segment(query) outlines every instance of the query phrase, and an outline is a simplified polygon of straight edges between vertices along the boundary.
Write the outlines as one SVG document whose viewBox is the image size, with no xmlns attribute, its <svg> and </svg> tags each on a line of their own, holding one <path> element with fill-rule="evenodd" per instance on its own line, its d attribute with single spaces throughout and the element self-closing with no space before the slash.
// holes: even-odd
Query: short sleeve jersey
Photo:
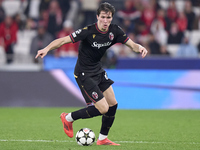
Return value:
<svg viewBox="0 0 200 150">
<path fill-rule="evenodd" d="M 70 33 L 70 37 L 73 43 L 80 41 L 81 41 L 79 48 L 79 52 L 77 61 L 74 73 L 77 75 L 80 73 L 84 72 L 93 75 L 100 73 L 104 71 L 103 67 L 102 69 L 101 61 L 100 61 L 107 49 L 116 43 L 120 43 L 125 44 L 128 40 L 129 39 L 127 36 L 120 27 L 114 24 L 111 24 L 106 32 L 103 32 L 98 29 L 97 23 L 96 23 L 81 29 L 79 29 L 71 34 Z"/>
</svg>

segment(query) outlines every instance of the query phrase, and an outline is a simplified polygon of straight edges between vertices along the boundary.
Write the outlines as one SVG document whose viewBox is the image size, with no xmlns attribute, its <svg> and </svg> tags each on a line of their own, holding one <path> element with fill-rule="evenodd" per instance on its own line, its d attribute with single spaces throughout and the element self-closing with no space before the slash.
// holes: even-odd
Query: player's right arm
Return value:
<svg viewBox="0 0 200 150">
<path fill-rule="evenodd" d="M 46 56 L 48 52 L 48 51 L 56 49 L 60 47 L 65 44 L 70 43 L 72 42 L 70 36 L 66 36 L 66 37 L 59 38 L 53 41 L 48 45 L 44 48 L 38 51 L 36 57 L 35 55 L 35 59 L 39 57 L 44 58 L 44 56 Z"/>
<path fill-rule="evenodd" d="M 141 53 L 142 58 L 143 58 L 147 55 L 148 51 L 145 49 L 147 48 L 145 48 L 139 44 L 138 44 L 134 42 L 130 39 L 124 44 L 127 46 L 133 50 L 133 51 Z"/>
</svg>

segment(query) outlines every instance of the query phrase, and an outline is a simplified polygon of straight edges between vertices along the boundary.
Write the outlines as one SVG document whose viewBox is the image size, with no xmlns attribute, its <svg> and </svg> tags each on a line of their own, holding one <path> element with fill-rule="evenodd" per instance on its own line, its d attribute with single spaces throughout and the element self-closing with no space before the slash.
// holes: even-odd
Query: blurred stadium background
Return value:
<svg viewBox="0 0 200 150">
<path fill-rule="evenodd" d="M 109 77 L 116 82 L 113 86 L 120 109 L 200 109 L 200 63 L 199 59 L 200 53 L 200 0 L 106 0 L 115 6 L 117 12 L 114 16 L 113 23 L 119 24 L 132 40 L 143 45 L 148 49 L 149 53 L 145 59 L 141 59 L 139 55 L 131 51 L 123 45 L 117 44 L 109 49 L 102 60 L 103 66 L 107 71 Z M 65 36 L 74 31 L 96 21 L 95 15 L 98 5 L 104 0 L 0 0 L 0 107 L 21 107 L 25 106 L 48 107 L 75 107 L 86 106 L 73 76 L 73 69 L 77 60 L 78 43 L 65 45 L 49 54 L 44 60 L 38 59 L 34 59 L 36 52 L 50 43 L 53 39 Z"/>
</svg>

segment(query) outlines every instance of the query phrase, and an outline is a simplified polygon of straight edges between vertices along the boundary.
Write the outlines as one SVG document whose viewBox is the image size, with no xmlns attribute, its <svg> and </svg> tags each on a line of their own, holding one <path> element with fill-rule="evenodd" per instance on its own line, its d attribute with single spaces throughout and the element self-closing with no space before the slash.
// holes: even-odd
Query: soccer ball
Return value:
<svg viewBox="0 0 200 150">
<path fill-rule="evenodd" d="M 91 129 L 87 128 L 84 128 L 80 129 L 77 133 L 75 139 L 76 137 L 76 141 L 79 145 L 84 146 L 88 146 L 93 144 L 95 140 L 95 135 L 93 131 Z"/>
</svg>

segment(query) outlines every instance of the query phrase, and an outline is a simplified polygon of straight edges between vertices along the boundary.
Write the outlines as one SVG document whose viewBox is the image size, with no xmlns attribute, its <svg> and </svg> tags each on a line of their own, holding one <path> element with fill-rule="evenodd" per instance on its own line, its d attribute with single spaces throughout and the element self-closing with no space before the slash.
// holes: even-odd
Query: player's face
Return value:
<svg viewBox="0 0 200 150">
<path fill-rule="evenodd" d="M 107 31 L 110 25 L 113 18 L 112 17 L 112 13 L 111 12 L 107 12 L 107 13 L 103 11 L 101 11 L 98 17 L 98 14 L 97 17 L 97 21 L 98 19 L 97 23 L 98 27 L 101 31 Z"/>
</svg>

